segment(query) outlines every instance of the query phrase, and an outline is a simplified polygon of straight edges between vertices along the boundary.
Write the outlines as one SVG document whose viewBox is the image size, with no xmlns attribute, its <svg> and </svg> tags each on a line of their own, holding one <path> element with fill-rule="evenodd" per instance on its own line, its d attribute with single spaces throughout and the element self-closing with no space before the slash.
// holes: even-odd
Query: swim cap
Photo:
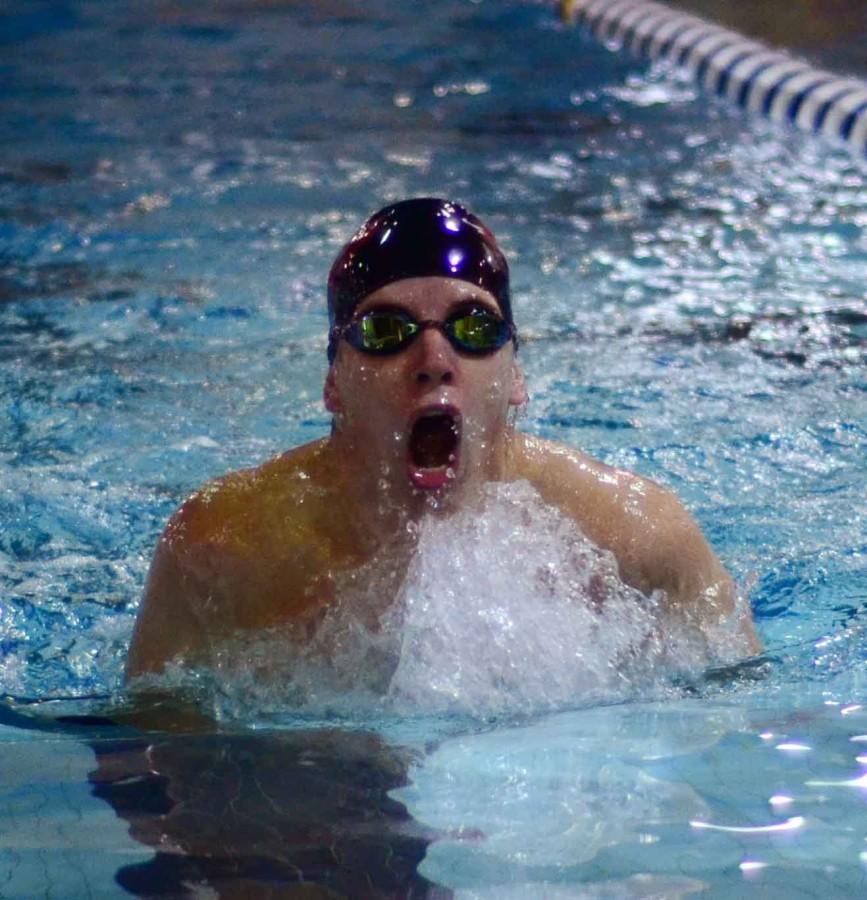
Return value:
<svg viewBox="0 0 867 900">
<path fill-rule="evenodd" d="M 437 198 L 416 198 L 389 205 L 371 216 L 340 252 L 331 268 L 328 280 L 328 308 L 331 327 L 345 325 L 363 298 L 383 286 L 405 278 L 439 276 L 460 279 L 483 288 L 495 297 L 505 320 L 513 325 L 510 300 L 508 264 L 491 231 L 475 216 L 457 203 Z M 336 353 L 336 342 L 333 337 L 329 339 L 328 356 L 331 363 Z"/>
</svg>

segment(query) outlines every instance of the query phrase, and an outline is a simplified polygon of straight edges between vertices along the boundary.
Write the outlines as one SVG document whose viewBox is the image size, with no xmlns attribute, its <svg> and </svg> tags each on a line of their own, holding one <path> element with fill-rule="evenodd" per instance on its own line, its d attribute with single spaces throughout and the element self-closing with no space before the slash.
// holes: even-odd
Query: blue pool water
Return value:
<svg viewBox="0 0 867 900">
<path fill-rule="evenodd" d="M 0 897 L 285 893 L 302 877 L 348 896 L 623 897 L 857 896 L 863 893 L 867 848 L 867 687 L 865 476 L 867 472 L 867 188 L 863 166 L 842 151 L 748 118 L 700 95 L 675 74 L 647 69 L 560 27 L 548 4 L 457 0 L 405 7 L 383 2 L 161 4 L 12 2 L 0 17 L 0 397 L 0 690 L 6 696 L 0 728 Z M 153 544 L 173 508 L 205 479 L 326 433 L 323 279 L 333 254 L 363 217 L 389 199 L 422 194 L 454 195 L 488 220 L 512 258 L 515 309 L 532 399 L 521 427 L 655 478 L 677 490 L 751 600 L 767 655 L 746 669 L 649 673 L 646 682 L 558 691 L 570 678 L 558 631 L 517 588 L 509 601 L 545 650 L 544 679 L 531 641 L 509 650 L 533 691 L 510 684 L 468 637 L 447 660 L 406 676 L 408 701 L 398 710 L 334 691 L 299 710 L 277 684 L 257 684 L 242 667 L 210 687 L 222 730 L 194 737 L 166 730 L 147 738 L 104 712 L 122 705 L 121 670 Z M 455 671 L 468 673 L 450 710 L 411 688 Z M 491 545 L 490 570 L 497 573 L 510 550 L 504 541 Z"/>
</svg>

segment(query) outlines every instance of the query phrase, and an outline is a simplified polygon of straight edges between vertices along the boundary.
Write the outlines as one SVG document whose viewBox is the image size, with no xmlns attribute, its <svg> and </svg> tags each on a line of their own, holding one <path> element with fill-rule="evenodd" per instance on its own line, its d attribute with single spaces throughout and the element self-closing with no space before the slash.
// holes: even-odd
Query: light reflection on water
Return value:
<svg viewBox="0 0 867 900">
<path fill-rule="evenodd" d="M 824 872 L 823 887 L 831 897 L 845 897 L 861 883 L 863 788 L 850 777 L 855 767 L 843 754 L 851 729 L 835 706 L 820 707 L 807 716 L 769 705 L 745 710 L 742 702 L 720 703 L 705 699 L 568 712 L 539 721 L 446 739 L 412 769 L 412 784 L 393 792 L 418 819 L 440 829 L 446 835 L 429 847 L 420 871 L 427 877 L 458 888 L 460 897 L 519 896 L 543 889 L 552 896 L 679 897 L 707 891 L 713 896 L 739 896 L 748 872 L 773 896 L 814 896 L 803 884 L 804 869 Z M 771 722 L 778 736 L 813 735 L 821 761 L 799 754 L 781 762 L 779 751 L 758 732 Z M 782 807 L 773 787 L 785 784 L 793 794 Z M 817 767 L 834 776 L 820 782 L 812 776 Z"/>
<path fill-rule="evenodd" d="M 151 549 L 171 509 L 205 479 L 326 433 L 328 422 L 319 398 L 325 365 L 323 280 L 333 253 L 365 215 L 390 198 L 431 193 L 453 194 L 490 222 L 513 259 L 514 303 L 532 397 L 522 426 L 663 481 L 679 492 L 751 599 L 772 663 L 765 677 L 689 686 L 700 693 L 722 691 L 750 713 L 726 729 L 715 749 L 684 751 L 684 770 L 652 778 L 701 785 L 702 804 L 720 776 L 741 807 L 721 825 L 746 826 L 769 816 L 741 775 L 759 730 L 780 731 L 778 744 L 810 735 L 769 721 L 797 722 L 802 708 L 863 698 L 865 670 L 865 312 L 867 196 L 863 171 L 845 154 L 732 113 L 667 73 L 645 71 L 558 28 L 546 6 L 449 1 L 415 15 L 390 3 L 334 4 L 165 6 L 147 16 L 128 5 L 70 4 L 69 13 L 3 47 L 11 88 L 0 101 L 5 142 L 0 154 L 0 479 L 3 528 L 0 532 L 0 691 L 23 696 L 82 695 L 115 690 Z M 761 798 L 798 793 L 807 778 L 844 781 L 860 776 L 837 765 L 834 710 L 812 711 L 820 761 L 766 762 Z M 833 824 L 815 794 L 809 794 L 807 857 L 816 860 Z M 661 804 L 641 767 L 616 769 L 609 797 L 595 782 L 573 804 L 621 795 L 632 776 Z M 510 858 L 522 834 L 482 868 L 490 874 L 508 858 L 510 884 L 537 875 Z M 745 859 L 730 837 L 702 833 L 701 839 L 734 868 Z M 465 872 L 475 871 L 467 847 L 442 843 L 442 873 L 459 850 Z M 592 754 L 569 763 L 580 774 L 600 763 Z M 800 815 L 807 801 L 800 794 L 778 819 Z M 680 792 L 678 822 L 697 814 Z M 662 730 L 671 759 L 682 737 Z M 500 734 L 503 754 L 517 752 L 511 734 Z M 632 825 L 609 822 L 621 841 Z"/>
<path fill-rule="evenodd" d="M 1 109 L 15 136 L 3 154 L 3 388 L 9 415 L 3 438 L 5 503 L 9 516 L 2 547 L 6 578 L 4 684 L 9 692 L 35 694 L 111 688 L 153 541 L 170 509 L 205 478 L 324 433 L 328 423 L 319 398 L 324 366 L 322 282 L 330 257 L 363 215 L 389 197 L 430 192 L 454 193 L 484 214 L 513 256 L 515 302 L 532 396 L 524 427 L 660 479 L 680 491 L 739 580 L 758 579 L 753 597 L 770 651 L 793 650 L 802 675 L 836 666 L 826 651 L 809 660 L 805 644 L 845 627 L 853 637 L 835 652 L 857 656 L 863 577 L 864 356 L 867 195 L 862 171 L 845 155 L 739 118 L 665 73 L 634 74 L 630 64 L 557 28 L 546 11 L 518 5 L 502 10 L 448 4 L 408 32 L 391 10 L 346 8 L 337 19 L 305 7 L 240 19 L 227 8 L 143 18 L 125 9 L 81 6 L 58 33 L 37 34 L 13 46 L 13 86 Z M 115 50 L 89 53 L 112 28 L 125 36 Z M 362 130 L 345 119 L 364 108 Z M 544 65 L 527 65 L 544 48 Z"/>
</svg>

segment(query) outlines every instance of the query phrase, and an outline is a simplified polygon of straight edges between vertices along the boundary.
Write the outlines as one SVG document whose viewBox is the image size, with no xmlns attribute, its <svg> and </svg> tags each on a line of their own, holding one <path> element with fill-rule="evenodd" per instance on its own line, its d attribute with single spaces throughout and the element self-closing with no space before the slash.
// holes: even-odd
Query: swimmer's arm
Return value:
<svg viewBox="0 0 867 900">
<path fill-rule="evenodd" d="M 207 631 L 193 609 L 194 597 L 199 593 L 195 579 L 184 561 L 174 527 L 171 523 L 159 542 L 153 558 L 127 659 L 125 676 L 129 679 L 148 673 L 157 673 L 164 670 L 166 664 L 176 657 L 186 661 L 204 662 L 208 658 Z"/>
<path fill-rule="evenodd" d="M 735 585 L 705 539 L 699 527 L 674 494 L 651 481 L 608 466 L 564 445 L 521 436 L 517 474 L 530 480 L 545 500 L 571 517 L 594 543 L 614 553 L 623 581 L 647 595 L 659 589 L 664 595 L 665 612 L 699 628 L 712 644 L 717 644 L 722 630 L 727 624 L 745 656 L 761 652 L 762 646 L 754 627 L 748 605 L 738 608 Z"/>
<path fill-rule="evenodd" d="M 648 497 L 650 520 L 656 523 L 637 543 L 639 551 L 637 562 L 641 570 L 640 579 L 646 592 L 661 590 L 664 596 L 663 603 L 666 613 L 700 630 L 714 647 L 733 639 L 736 643 L 729 649 L 741 651 L 744 656 L 760 653 L 763 648 L 755 629 L 748 603 L 739 604 L 734 582 L 706 540 L 699 527 L 674 494 L 653 484 Z"/>
</svg>

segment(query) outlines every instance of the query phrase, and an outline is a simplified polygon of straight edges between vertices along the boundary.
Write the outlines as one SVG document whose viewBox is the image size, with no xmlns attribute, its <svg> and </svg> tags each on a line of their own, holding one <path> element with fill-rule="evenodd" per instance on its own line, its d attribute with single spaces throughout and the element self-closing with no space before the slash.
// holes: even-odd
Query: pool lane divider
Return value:
<svg viewBox="0 0 867 900">
<path fill-rule="evenodd" d="M 846 143 L 859 158 L 867 158 L 867 81 L 854 77 L 840 77 L 723 27 L 652 0 L 559 0 L 560 16 L 603 43 L 653 62 L 661 62 L 687 70 L 703 89 L 775 122 L 790 124 L 803 131 Z"/>
</svg>

